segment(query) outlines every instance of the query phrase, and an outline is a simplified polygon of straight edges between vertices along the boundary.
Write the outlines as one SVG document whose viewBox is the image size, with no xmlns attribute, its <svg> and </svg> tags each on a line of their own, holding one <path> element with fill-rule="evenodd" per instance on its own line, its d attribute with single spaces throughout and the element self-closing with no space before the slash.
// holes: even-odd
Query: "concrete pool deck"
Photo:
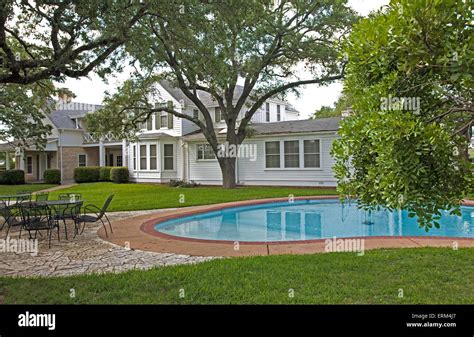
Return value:
<svg viewBox="0 0 474 337">
<path fill-rule="evenodd" d="M 102 227 L 98 231 L 99 238 L 121 246 L 129 245 L 131 249 L 163 253 L 183 254 L 193 256 L 248 256 L 286 254 L 308 254 L 325 252 L 325 239 L 291 242 L 241 242 L 237 245 L 231 241 L 223 241 L 192 239 L 173 236 L 157 232 L 153 229 L 156 224 L 160 222 L 184 216 L 208 212 L 230 207 L 246 206 L 271 202 L 288 201 L 288 198 L 274 198 L 270 199 L 261 199 L 191 207 L 169 210 L 122 219 L 112 223 L 114 232 L 107 237 Z M 364 249 L 391 248 L 442 247 L 474 247 L 474 238 L 421 237 L 413 236 L 401 236 L 399 237 L 364 237 Z M 309 197 L 295 197 L 294 200 L 306 200 L 337 199 L 339 196 L 321 196 Z M 474 201 L 466 200 L 463 204 L 469 206 L 474 206 Z"/>
</svg>

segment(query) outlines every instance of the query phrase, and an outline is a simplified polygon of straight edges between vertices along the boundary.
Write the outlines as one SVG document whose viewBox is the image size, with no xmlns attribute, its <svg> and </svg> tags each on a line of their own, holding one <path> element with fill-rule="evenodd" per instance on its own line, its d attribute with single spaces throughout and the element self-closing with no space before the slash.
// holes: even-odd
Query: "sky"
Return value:
<svg viewBox="0 0 474 337">
<path fill-rule="evenodd" d="M 63 83 L 57 85 L 61 87 L 66 87 L 73 91 L 76 96 L 75 101 L 79 102 L 95 104 L 101 104 L 105 91 L 114 92 L 116 87 L 121 83 L 128 78 L 129 73 L 125 72 L 108 79 L 108 83 L 104 83 L 101 78 L 94 74 L 80 79 L 68 79 Z M 301 94 L 299 98 L 290 95 L 287 100 L 300 111 L 300 119 L 305 119 L 314 113 L 314 111 L 324 105 L 331 106 L 336 102 L 342 91 L 342 85 L 340 81 L 327 86 L 309 85 L 300 90 Z M 389 0 L 349 0 L 349 5 L 360 14 L 365 16 L 371 12 L 389 3 Z"/>
</svg>

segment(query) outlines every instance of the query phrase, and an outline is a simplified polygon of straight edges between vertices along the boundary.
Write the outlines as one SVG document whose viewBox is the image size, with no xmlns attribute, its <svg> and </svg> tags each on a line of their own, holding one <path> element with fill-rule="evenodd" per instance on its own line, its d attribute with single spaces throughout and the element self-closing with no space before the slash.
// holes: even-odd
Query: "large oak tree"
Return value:
<svg viewBox="0 0 474 337">
<path fill-rule="evenodd" d="M 356 17 L 344 0 L 330 0 L 227 1 L 194 1 L 170 2 L 140 22 L 134 36 L 127 45 L 127 50 L 139 65 L 140 75 L 124 84 L 120 91 L 106 100 L 107 107 L 90 118 L 90 127 L 99 133 L 113 130 L 116 135 L 130 135 L 130 128 L 157 111 L 165 111 L 193 122 L 200 128 L 216 155 L 223 175 L 223 187 L 235 188 L 235 157 L 219 156 L 219 141 L 213 125 L 213 115 L 199 97 L 198 91 L 209 93 L 220 108 L 227 127 L 225 141 L 232 145 L 240 145 L 247 136 L 252 117 L 267 99 L 308 84 L 326 84 L 342 78 L 344 66 L 338 56 L 338 42 L 350 28 Z M 203 120 L 179 112 L 171 107 L 155 107 L 153 99 L 153 83 L 162 78 L 169 80 L 189 98 L 202 114 Z M 305 78 L 297 76 L 298 68 L 305 71 Z M 243 86 L 242 90 L 237 92 L 236 87 L 240 82 Z"/>
</svg>

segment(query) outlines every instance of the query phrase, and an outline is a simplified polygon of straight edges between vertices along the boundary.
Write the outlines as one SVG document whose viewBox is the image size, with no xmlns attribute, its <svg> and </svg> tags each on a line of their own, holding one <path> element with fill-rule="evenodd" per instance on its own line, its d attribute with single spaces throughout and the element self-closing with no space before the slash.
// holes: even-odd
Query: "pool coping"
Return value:
<svg viewBox="0 0 474 337">
<path fill-rule="evenodd" d="M 151 251 L 206 256 L 239 256 L 285 254 L 301 254 L 325 252 L 325 242 L 334 238 L 293 241 L 237 241 L 201 239 L 180 237 L 159 232 L 154 229 L 156 225 L 162 222 L 182 217 L 236 207 L 288 201 L 288 197 L 283 198 L 273 198 L 241 201 L 181 208 L 124 219 L 113 222 L 114 233 L 106 237 L 102 227 L 98 232 L 99 237 L 107 241 L 120 245 L 128 246 L 132 249 L 137 249 Z M 364 239 L 365 249 L 415 247 L 452 247 L 455 241 L 458 247 L 474 247 L 474 238 L 433 236 L 429 237 L 421 236 L 371 236 L 367 237 L 339 237 L 335 239 Z M 339 196 L 305 196 L 301 197 L 294 197 L 293 200 L 316 200 L 339 199 Z M 474 206 L 474 200 L 464 200 L 463 205 Z"/>
</svg>

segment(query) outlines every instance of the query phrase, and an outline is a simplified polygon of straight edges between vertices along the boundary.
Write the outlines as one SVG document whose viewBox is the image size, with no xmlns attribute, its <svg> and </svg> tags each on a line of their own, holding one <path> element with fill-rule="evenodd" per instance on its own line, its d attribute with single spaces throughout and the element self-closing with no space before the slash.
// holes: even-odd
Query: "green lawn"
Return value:
<svg viewBox="0 0 474 337">
<path fill-rule="evenodd" d="M 117 184 L 116 183 L 85 183 L 65 189 L 54 192 L 50 194 L 51 199 L 57 198 L 59 193 L 81 193 L 86 202 L 101 206 L 109 194 L 116 194 L 109 210 L 113 211 L 126 210 L 141 210 L 165 208 L 182 207 L 244 200 L 275 197 L 288 197 L 291 193 L 295 196 L 322 195 L 332 195 L 337 194 L 335 189 L 302 188 L 280 187 L 241 187 L 234 189 L 225 189 L 217 187 L 175 188 L 164 185 L 152 184 Z M 184 203 L 180 202 L 184 197 Z"/>
<path fill-rule="evenodd" d="M 0 195 L 4 195 L 15 194 L 19 191 L 30 191 L 34 192 L 56 186 L 57 185 L 43 184 L 25 184 L 23 185 L 0 185 Z"/>
<path fill-rule="evenodd" d="M 175 303 L 194 304 L 313 303 L 428 303 L 449 304 L 474 303 L 474 248 L 466 248 L 455 251 L 449 248 L 417 248 L 413 249 L 389 249 L 369 251 L 363 256 L 358 256 L 354 253 L 335 253 L 308 255 L 293 255 L 241 258 L 216 260 L 200 264 L 157 268 L 147 271 L 134 271 L 118 274 L 93 275 L 58 278 L 0 278 L 0 301 L 7 303 L 92 303 Z M 69 298 L 72 287 L 76 294 L 76 298 Z M 289 297 L 290 288 L 294 291 L 294 298 Z M 184 298 L 180 298 L 180 289 L 184 289 Z M 401 288 L 404 296 L 398 296 Z"/>
</svg>

